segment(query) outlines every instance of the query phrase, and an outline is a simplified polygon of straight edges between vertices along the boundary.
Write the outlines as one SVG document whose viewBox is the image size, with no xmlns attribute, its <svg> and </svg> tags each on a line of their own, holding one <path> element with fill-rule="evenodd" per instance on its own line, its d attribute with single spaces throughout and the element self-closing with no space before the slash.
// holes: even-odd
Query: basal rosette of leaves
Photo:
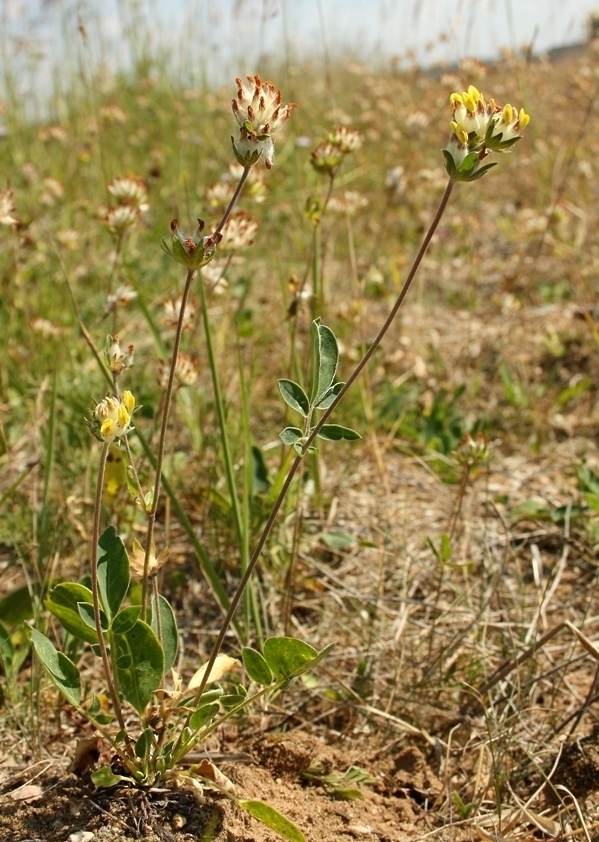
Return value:
<svg viewBox="0 0 599 842">
<path fill-rule="evenodd" d="M 307 643 L 288 637 L 271 637 L 265 641 L 261 652 L 250 647 L 243 648 L 241 654 L 244 668 L 249 680 L 248 686 L 232 681 L 223 686 L 222 678 L 240 664 L 237 660 L 226 655 L 219 655 L 206 682 L 206 689 L 198 695 L 197 690 L 205 677 L 206 665 L 200 667 L 185 687 L 173 667 L 178 654 L 179 636 L 174 612 L 164 596 L 152 600 L 149 621 L 141 619 L 141 607 L 128 598 L 131 581 L 129 558 L 123 542 L 112 525 L 100 536 L 98 550 L 98 578 L 102 635 L 113 667 L 113 679 L 119 699 L 130 706 L 137 716 L 137 724 L 125 732 L 120 728 L 114 713 L 102 704 L 102 693 L 91 692 L 85 687 L 77 663 L 54 646 L 49 638 L 35 629 L 31 629 L 31 643 L 46 673 L 67 701 L 92 724 L 118 755 L 118 763 L 98 769 L 91 774 L 96 786 L 111 787 L 125 782 L 146 787 L 169 781 L 200 786 L 206 782 L 200 772 L 181 766 L 187 754 L 224 722 L 264 695 L 272 696 L 319 662 L 329 652 L 330 646 L 319 652 Z M 80 582 L 64 582 L 53 586 L 45 601 L 46 607 L 77 642 L 80 653 L 88 646 L 99 657 L 98 634 L 95 623 L 92 590 Z M 267 804 L 233 798 L 236 803 L 284 837 L 299 842 L 304 838 L 295 825 Z"/>
</svg>

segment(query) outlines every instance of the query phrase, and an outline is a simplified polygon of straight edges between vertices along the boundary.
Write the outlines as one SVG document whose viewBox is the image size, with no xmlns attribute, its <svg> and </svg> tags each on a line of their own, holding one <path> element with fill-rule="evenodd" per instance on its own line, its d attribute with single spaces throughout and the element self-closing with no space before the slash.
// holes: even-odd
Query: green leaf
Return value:
<svg viewBox="0 0 599 842">
<path fill-rule="evenodd" d="M 25 621 L 33 618 L 33 607 L 30 590 L 27 586 L 22 586 L 9 594 L 0 600 L 0 620 L 7 626 L 16 626 Z"/>
<path fill-rule="evenodd" d="M 135 753 L 138 758 L 144 758 L 149 755 L 153 741 L 153 732 L 152 728 L 146 728 L 135 743 Z"/>
<path fill-rule="evenodd" d="M 350 428 L 335 424 L 326 424 L 319 430 L 318 437 L 328 441 L 336 441 L 345 440 L 349 441 L 361 439 L 361 435 Z"/>
<path fill-rule="evenodd" d="M 253 817 L 285 839 L 289 842 L 306 842 L 306 838 L 296 825 L 269 805 L 259 800 L 240 800 L 235 803 Z"/>
<path fill-rule="evenodd" d="M 164 673 L 164 654 L 161 646 L 151 627 L 139 619 L 127 634 L 114 634 L 114 644 L 118 678 L 120 687 L 126 700 L 141 714 L 151 699 L 154 692 L 161 685 Z"/>
<path fill-rule="evenodd" d="M 65 630 L 78 639 L 92 644 L 97 643 L 97 636 L 95 628 L 90 628 L 81 616 L 78 607 L 78 602 L 91 603 L 93 599 L 92 591 L 87 587 L 81 584 L 73 582 L 56 584 L 45 601 L 45 605 L 52 614 L 58 619 Z"/>
<path fill-rule="evenodd" d="M 122 782 L 128 782 L 135 783 L 133 778 L 116 774 L 112 770 L 110 766 L 105 766 L 98 769 L 91 774 L 91 779 L 95 786 L 108 788 L 113 787 Z"/>
<path fill-rule="evenodd" d="M 96 629 L 95 623 L 94 606 L 89 602 L 80 602 L 76 604 L 80 618 L 86 625 L 90 629 L 95 633 Z M 102 631 L 107 631 L 109 626 L 107 618 L 104 612 L 100 609 L 100 620 Z"/>
<path fill-rule="evenodd" d="M 344 382 L 340 382 L 329 388 L 315 405 L 314 409 L 323 410 L 328 409 L 346 384 Z"/>
<path fill-rule="evenodd" d="M 310 407 L 309 400 L 301 386 L 293 381 L 285 379 L 279 379 L 278 384 L 281 395 L 288 406 L 297 411 L 305 417 L 309 415 Z"/>
<path fill-rule="evenodd" d="M 71 704 L 76 707 L 80 706 L 81 690 L 79 672 L 74 663 L 62 653 L 57 650 L 49 639 L 33 628 L 31 634 L 31 642 L 42 665 L 60 691 Z"/>
<path fill-rule="evenodd" d="M 141 606 L 136 605 L 124 609 L 118 612 L 114 618 L 111 625 L 111 629 L 114 634 L 125 634 L 133 628 L 138 619 L 141 612 Z"/>
<path fill-rule="evenodd" d="M 209 704 L 205 704 L 198 708 L 192 715 L 189 722 L 191 728 L 194 732 L 197 731 L 213 719 L 218 714 L 220 707 L 218 703 L 213 703 Z"/>
<path fill-rule="evenodd" d="M 316 405 L 324 396 L 333 383 L 338 363 L 339 355 L 337 341 L 331 329 L 321 324 L 320 319 L 316 319 L 312 322 L 313 342 L 313 378 L 311 398 L 311 403 Z"/>
<path fill-rule="evenodd" d="M 266 662 L 278 680 L 285 680 L 298 675 L 310 666 L 318 656 L 317 649 L 298 639 L 287 637 L 271 637 L 264 642 L 263 651 Z"/>
<path fill-rule="evenodd" d="M 289 445 L 293 445 L 300 441 L 303 435 L 302 431 L 296 427 L 286 427 L 279 435 L 279 437 L 284 444 Z"/>
<path fill-rule="evenodd" d="M 257 650 L 245 646 L 242 650 L 242 658 L 244 666 L 250 678 L 257 684 L 262 686 L 266 686 L 272 683 L 273 679 L 273 674 L 264 657 Z"/>
<path fill-rule="evenodd" d="M 357 545 L 357 539 L 351 534 L 341 530 L 332 530 L 320 533 L 318 537 L 328 547 L 335 550 L 344 550 Z"/>
<path fill-rule="evenodd" d="M 98 583 L 102 605 L 110 621 L 117 612 L 128 590 L 130 580 L 128 556 L 125 547 L 114 526 L 109 526 L 99 538 L 98 547 Z"/>
<path fill-rule="evenodd" d="M 178 631 L 175 616 L 172 608 L 168 601 L 161 595 L 158 596 L 159 604 L 162 644 L 164 655 L 164 672 L 166 673 L 171 669 L 175 662 L 177 656 L 179 643 Z M 158 638 L 158 628 L 156 612 L 156 602 L 154 596 L 152 599 L 152 612 L 151 627 Z"/>
<path fill-rule="evenodd" d="M 252 496 L 259 494 L 267 494 L 271 485 L 268 475 L 268 469 L 261 450 L 256 446 L 251 446 L 252 468 Z"/>
<path fill-rule="evenodd" d="M 0 622 L 0 663 L 7 678 L 12 681 L 17 677 L 13 672 L 13 667 L 14 649 L 9 633 L 5 627 Z"/>
<path fill-rule="evenodd" d="M 248 698 L 244 695 L 234 694 L 224 694 L 220 699 L 221 705 L 227 710 L 231 710 L 235 708 L 239 707 L 245 704 Z"/>
</svg>

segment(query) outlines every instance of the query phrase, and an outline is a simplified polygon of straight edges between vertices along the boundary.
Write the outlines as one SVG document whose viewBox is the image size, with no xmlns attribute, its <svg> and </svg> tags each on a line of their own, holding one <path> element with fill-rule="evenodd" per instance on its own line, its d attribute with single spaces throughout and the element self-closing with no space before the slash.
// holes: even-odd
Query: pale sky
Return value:
<svg viewBox="0 0 599 842">
<path fill-rule="evenodd" d="M 137 50 L 147 44 L 154 48 L 162 46 L 169 52 L 175 76 L 197 82 L 201 73 L 206 82 L 217 85 L 242 72 L 254 72 L 262 54 L 303 56 L 344 55 L 364 62 L 382 63 L 392 56 L 404 57 L 411 49 L 421 65 L 441 61 L 456 62 L 469 55 L 488 60 L 498 56 L 502 47 L 515 49 L 531 44 L 536 53 L 558 45 L 579 41 L 585 37 L 585 20 L 591 11 L 599 11 L 599 0 L 101 0 L 0 0 L 0 60 L 20 69 L 24 62 L 30 69 L 22 74 L 24 87 L 47 86 L 53 60 L 76 66 L 84 52 L 76 21 L 82 20 L 88 33 L 89 50 L 84 59 L 103 57 L 112 67 L 125 66 L 131 57 L 131 41 L 122 33 L 133 32 Z"/>
</svg>

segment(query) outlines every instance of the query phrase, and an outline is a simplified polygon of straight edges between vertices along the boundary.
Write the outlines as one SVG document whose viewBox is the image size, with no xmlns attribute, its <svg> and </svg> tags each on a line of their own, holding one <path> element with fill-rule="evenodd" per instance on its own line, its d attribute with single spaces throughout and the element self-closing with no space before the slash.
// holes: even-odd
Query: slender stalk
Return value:
<svg viewBox="0 0 599 842">
<path fill-rule="evenodd" d="M 242 548 L 244 541 L 243 519 L 235 482 L 234 469 L 226 423 L 226 416 L 222 394 L 219 381 L 216 359 L 214 351 L 206 294 L 203 282 L 199 281 L 201 310 L 210 370 L 212 379 L 213 389 L 223 451 L 224 462 L 228 488 L 233 512 L 238 539 Z"/>
<path fill-rule="evenodd" d="M 232 198 L 215 230 L 212 235 L 213 239 L 216 235 L 220 234 L 230 215 L 240 195 L 246 180 L 249 174 L 251 167 L 245 167 Z"/>
<path fill-rule="evenodd" d="M 187 273 L 181 303 L 180 311 L 178 320 L 168 381 L 165 396 L 161 427 L 156 456 L 155 480 L 152 504 L 148 517 L 142 588 L 142 619 L 146 620 L 147 616 L 148 588 L 148 576 L 157 510 L 159 502 L 168 423 L 174 388 L 177 361 L 182 337 L 185 311 L 195 271 L 190 269 Z"/>
<path fill-rule="evenodd" d="M 128 752 L 130 746 L 122 711 L 114 683 L 111 665 L 105 641 L 101 622 L 98 574 L 98 548 L 102 495 L 107 457 L 109 450 L 109 444 L 104 442 L 101 453 L 94 505 L 94 513 L 92 535 L 90 570 L 93 600 L 94 622 L 98 639 L 98 644 L 105 674 L 108 690 L 119 726 L 124 735 L 125 743 Z"/>
<path fill-rule="evenodd" d="M 298 455 L 294 459 L 258 541 L 246 570 L 232 599 L 206 667 L 203 678 L 196 692 L 192 709 L 197 705 L 208 682 L 210 674 L 221 648 L 229 626 L 275 522 L 283 502 L 302 461 L 303 457 Z M 372 344 L 329 409 L 325 411 L 304 446 L 304 453 L 317 435 L 323 424 L 365 367 L 391 325 L 407 294 L 433 236 L 446 208 L 455 183 L 451 179 L 447 185 L 436 214 L 416 256 L 413 265 L 387 318 Z M 187 725 L 191 714 L 187 718 Z"/>
<path fill-rule="evenodd" d="M 304 454 L 318 434 L 320 430 L 366 366 L 389 329 L 406 297 L 424 256 L 446 208 L 455 183 L 451 178 L 447 185 L 439 206 L 430 227 L 425 236 L 408 275 L 390 312 L 380 330 L 361 360 L 348 379 L 344 386 L 330 406 L 322 415 L 303 447 Z"/>
</svg>

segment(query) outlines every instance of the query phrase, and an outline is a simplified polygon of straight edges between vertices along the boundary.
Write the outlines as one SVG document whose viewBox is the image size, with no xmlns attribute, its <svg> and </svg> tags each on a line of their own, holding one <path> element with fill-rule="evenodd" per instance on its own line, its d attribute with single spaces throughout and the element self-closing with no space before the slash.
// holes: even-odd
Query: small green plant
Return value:
<svg viewBox="0 0 599 842">
<path fill-rule="evenodd" d="M 173 781 L 197 789 L 206 781 L 218 786 L 218 775 L 203 764 L 185 765 L 185 757 L 221 725 L 262 697 L 272 698 L 325 657 L 330 645 L 319 652 L 306 642 L 285 636 L 268 637 L 261 647 L 241 646 L 241 662 L 221 651 L 226 635 L 254 574 L 259 558 L 294 479 L 307 454 L 316 452 L 315 439 L 335 442 L 357 440 L 357 431 L 328 421 L 382 341 L 407 294 L 457 182 L 478 180 L 492 165 L 480 166 L 490 152 L 509 150 L 528 121 L 526 113 L 485 101 L 475 88 L 452 96 L 452 135 L 445 156 L 449 180 L 439 206 L 410 271 L 385 322 L 346 382 L 336 381 L 339 351 L 335 333 L 315 316 L 312 322 L 312 375 L 309 395 L 295 380 L 279 379 L 279 390 L 286 404 L 303 418 L 302 427 L 286 427 L 279 437 L 295 454 L 277 491 L 269 516 L 250 555 L 246 512 L 238 501 L 217 357 L 213 350 L 206 302 L 207 281 L 200 277 L 200 301 L 227 482 L 239 538 L 242 576 L 230 601 L 206 559 L 207 574 L 226 613 L 209 658 L 186 683 L 177 672 L 179 634 L 174 610 L 159 589 L 159 573 L 170 557 L 167 546 L 157 553 L 155 539 L 159 503 L 167 483 L 163 474 L 175 384 L 184 363 L 181 344 L 191 289 L 198 272 L 213 260 L 225 236 L 232 211 L 253 169 L 260 160 L 270 169 L 274 159 L 274 134 L 290 117 L 294 104 L 283 105 L 280 90 L 252 75 L 248 86 L 239 79 L 233 110 L 240 131 L 232 140 L 233 154 L 242 168 L 237 185 L 212 232 L 205 235 L 202 220 L 192 235 L 183 234 L 176 219 L 171 222 L 171 236 L 161 244 L 165 252 L 186 271 L 161 411 L 160 428 L 155 446 L 149 447 L 143 435 L 143 416 L 133 391 L 121 388 L 121 379 L 135 361 L 132 344 L 123 350 L 116 335 L 109 335 L 103 356 L 94 351 L 110 384 L 110 392 L 94 406 L 88 424 L 101 446 L 95 491 L 89 572 L 83 581 L 62 582 L 52 587 L 44 603 L 65 631 L 60 649 L 40 629 L 31 629 L 31 642 L 44 669 L 66 700 L 91 723 L 116 754 L 114 762 L 91 773 L 95 785 L 108 787 L 123 783 L 145 787 Z M 129 552 L 113 523 L 101 529 L 108 458 L 115 445 L 123 448 L 127 456 L 127 486 L 146 525 L 144 543 L 135 542 Z M 117 257 L 126 232 L 144 211 L 145 195 L 137 182 L 113 181 L 110 191 L 118 204 L 105 220 L 117 241 Z M 305 838 L 295 826 L 265 803 L 235 798 L 236 804 L 286 838 L 298 842 Z M 345 775 L 320 778 L 339 797 L 359 797 L 356 784 L 370 780 L 364 771 L 353 767 Z M 76 660 L 86 646 L 100 659 L 102 684 L 90 691 L 83 680 Z M 135 431 L 155 470 L 151 488 L 144 488 L 129 441 Z M 19 664 L 13 640 L 0 628 L 2 658 L 12 675 Z M 249 485 L 257 473 L 264 479 L 265 471 L 250 446 L 246 446 Z M 352 142 L 340 129 L 332 146 L 335 153 Z M 228 678 L 242 663 L 245 681 Z M 112 315 L 116 325 L 116 302 Z"/>
</svg>

